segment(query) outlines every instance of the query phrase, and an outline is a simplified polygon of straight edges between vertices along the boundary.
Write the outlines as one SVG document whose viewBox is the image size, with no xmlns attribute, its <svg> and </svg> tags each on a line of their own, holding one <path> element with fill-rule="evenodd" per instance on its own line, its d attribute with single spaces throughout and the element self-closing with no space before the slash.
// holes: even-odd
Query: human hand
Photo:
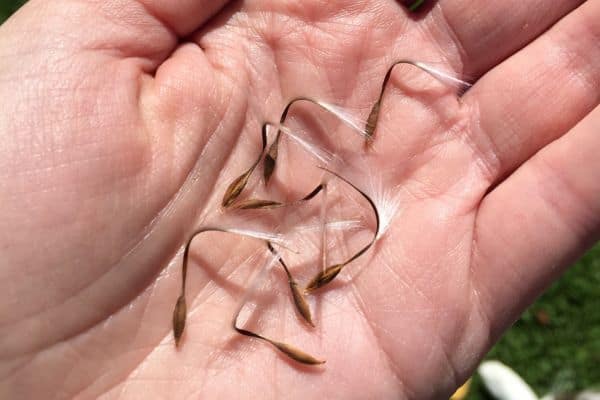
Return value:
<svg viewBox="0 0 600 400">
<path fill-rule="evenodd" d="M 600 112 L 600 3 L 562 0 L 553 2 L 509 0 L 500 2 L 439 1 L 420 19 L 411 19 L 395 1 L 286 2 L 164 1 L 31 1 L 0 28 L 0 172 L 2 273 L 0 395 L 4 398 L 122 397 L 167 398 L 442 398 L 467 377 L 492 343 L 552 280 L 599 236 Z M 288 99 L 302 94 L 340 104 L 365 117 L 378 94 L 381 82 L 390 63 L 401 58 L 439 62 L 478 81 L 457 103 L 452 90 L 435 90 L 436 97 L 410 99 L 402 95 L 403 74 L 394 72 L 386 93 L 373 146 L 366 157 L 378 171 L 395 172 L 386 182 L 398 191 L 400 208 L 383 237 L 355 269 L 363 272 L 338 278 L 347 283 L 318 293 L 317 329 L 312 333 L 299 326 L 288 299 L 270 299 L 272 312 L 257 322 L 258 326 L 327 360 L 326 368 L 311 370 L 289 363 L 267 346 L 234 335 L 229 322 L 254 263 L 244 262 L 258 243 L 210 235 L 193 247 L 188 294 L 189 315 L 182 349 L 174 348 L 170 320 L 180 281 L 181 248 L 194 228 L 215 214 L 226 186 L 256 154 L 260 124 L 266 119 L 276 120 Z"/>
</svg>

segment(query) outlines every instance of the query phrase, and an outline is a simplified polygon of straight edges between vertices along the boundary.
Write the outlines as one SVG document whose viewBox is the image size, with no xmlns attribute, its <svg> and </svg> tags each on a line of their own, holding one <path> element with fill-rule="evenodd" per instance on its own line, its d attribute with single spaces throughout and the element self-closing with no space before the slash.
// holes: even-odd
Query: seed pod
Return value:
<svg viewBox="0 0 600 400">
<path fill-rule="evenodd" d="M 271 243 L 267 241 L 267 246 L 270 252 L 276 256 L 277 256 L 279 262 L 283 268 L 287 276 L 291 291 L 294 304 L 298 312 L 303 318 L 309 324 L 314 327 L 315 326 L 312 320 L 312 317 L 308 303 L 307 303 L 303 294 L 299 289 L 297 283 L 293 277 L 286 264 L 278 253 L 273 247 Z"/>
<path fill-rule="evenodd" d="M 194 238 L 202 233 L 211 232 L 218 232 L 229 233 L 264 240 L 268 240 L 285 248 L 285 243 L 276 235 L 258 231 L 219 227 L 214 227 L 207 226 L 198 229 L 190 235 L 184 250 L 182 265 L 181 282 L 181 290 L 174 309 L 172 318 L 173 332 L 176 346 L 178 345 L 182 336 L 185 327 L 187 310 L 185 296 L 189 255 L 191 245 Z"/>
<path fill-rule="evenodd" d="M 233 181 L 228 187 L 223 197 L 222 204 L 223 207 L 228 207 L 236 200 L 243 190 L 247 184 L 250 177 L 254 169 L 254 166 Z"/>
<path fill-rule="evenodd" d="M 305 293 L 309 293 L 331 282 L 341 271 L 345 265 L 345 263 L 334 265 L 324 270 L 319 272 L 308 284 L 305 289 Z"/>
<path fill-rule="evenodd" d="M 245 295 L 233 318 L 232 325 L 233 329 L 240 334 L 249 337 L 264 341 L 272 345 L 284 354 L 294 360 L 301 363 L 309 365 L 317 365 L 322 364 L 326 361 L 319 360 L 312 356 L 300 350 L 285 343 L 275 341 L 252 331 L 237 326 L 237 321 L 247 297 L 252 291 L 254 286 L 251 282 L 249 290 Z M 281 260 L 269 242 L 267 242 L 269 249 L 279 260 L 281 263 Z M 257 276 L 253 279 L 256 283 Z"/>
<path fill-rule="evenodd" d="M 315 327 L 314 322 L 313 324 L 310 308 L 303 294 L 300 290 L 296 281 L 290 280 L 289 283 L 293 298 L 294 303 L 296 308 L 305 321 L 313 327 Z"/>
<path fill-rule="evenodd" d="M 354 184 L 339 174 L 324 167 L 319 167 L 319 168 L 332 174 L 350 186 L 360 194 L 368 202 L 372 209 L 374 214 L 376 225 L 374 234 L 371 240 L 367 244 L 348 259 L 342 263 L 331 266 L 320 272 L 311 280 L 305 289 L 305 293 L 309 293 L 331 282 L 339 273 L 344 267 L 358 258 L 368 251 L 376 241 L 379 233 L 380 225 L 380 220 L 379 213 L 375 204 L 371 198 Z"/>
<path fill-rule="evenodd" d="M 173 314 L 173 330 L 175 341 L 176 346 L 178 346 L 185 327 L 187 309 L 186 304 L 185 297 L 182 293 L 179 297 L 176 303 Z"/>
<path fill-rule="evenodd" d="M 264 123 L 262 127 L 262 131 L 261 135 L 262 141 L 261 150 L 259 155 L 256 160 L 249 169 L 233 181 L 228 187 L 223 197 L 222 202 L 222 207 L 229 207 L 239 196 L 247 184 L 250 177 L 260 162 L 267 144 L 267 132 L 269 123 Z"/>
<path fill-rule="evenodd" d="M 411 65 L 418 68 L 434 77 L 439 81 L 445 84 L 458 87 L 461 94 L 472 85 L 467 82 L 437 70 L 423 63 L 409 60 L 397 60 L 388 69 L 383 81 L 378 98 L 374 104 L 368 117 L 365 127 L 365 133 L 368 140 L 372 140 L 376 129 L 382 101 L 387 84 L 395 67 L 401 64 Z M 426 1 L 422 0 L 404 0 L 403 3 L 408 7 L 410 11 L 415 11 Z"/>
<path fill-rule="evenodd" d="M 246 329 L 240 328 L 236 326 L 236 322 L 239 312 L 234 319 L 233 328 L 240 334 L 249 337 L 264 341 L 270 344 L 287 356 L 296 361 L 308 365 L 317 365 L 324 364 L 326 360 L 319 360 L 309 354 L 283 342 L 278 342 Z"/>
<path fill-rule="evenodd" d="M 244 210 L 259 209 L 270 209 L 282 207 L 284 204 L 276 201 L 259 199 L 248 199 L 236 203 L 230 208 L 235 209 Z"/>
<path fill-rule="evenodd" d="M 325 360 L 319 360 L 309 354 L 306 353 L 287 344 L 280 342 L 278 342 L 267 339 L 267 341 L 277 348 L 280 351 L 286 355 L 294 360 L 299 362 L 303 364 L 312 365 L 320 365 L 325 363 Z"/>
<path fill-rule="evenodd" d="M 365 132 L 369 138 L 373 138 L 375 130 L 377 125 L 378 119 L 381 103 L 381 96 L 373 106 L 367 120 L 365 127 Z"/>
</svg>

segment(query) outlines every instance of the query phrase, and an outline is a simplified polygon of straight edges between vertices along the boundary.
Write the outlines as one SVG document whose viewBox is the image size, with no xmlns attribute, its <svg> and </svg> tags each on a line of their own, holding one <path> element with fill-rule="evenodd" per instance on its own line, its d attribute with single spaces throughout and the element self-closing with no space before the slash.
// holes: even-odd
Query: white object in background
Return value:
<svg viewBox="0 0 600 400">
<path fill-rule="evenodd" d="M 575 399 L 576 400 L 600 400 L 600 393 L 598 392 L 585 391 L 580 393 L 579 393 Z"/>
<path fill-rule="evenodd" d="M 499 400 L 538 400 L 538 397 L 524 380 L 514 371 L 505 365 L 498 361 L 485 361 L 479 366 L 478 371 L 484 384 L 490 393 Z"/>
<path fill-rule="evenodd" d="M 598 392 L 587 391 L 583 391 L 571 398 L 574 400 L 600 400 L 600 393 Z M 549 394 L 545 396 L 540 400 L 557 400 L 556 396 L 552 394 Z"/>
</svg>

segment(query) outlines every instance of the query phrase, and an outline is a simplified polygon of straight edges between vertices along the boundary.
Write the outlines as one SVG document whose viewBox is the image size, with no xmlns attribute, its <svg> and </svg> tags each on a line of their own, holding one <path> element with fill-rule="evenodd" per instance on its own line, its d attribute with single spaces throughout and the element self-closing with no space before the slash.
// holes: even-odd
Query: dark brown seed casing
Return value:
<svg viewBox="0 0 600 400">
<path fill-rule="evenodd" d="M 241 193 L 245 187 L 254 169 L 255 168 L 251 168 L 243 174 L 234 180 L 228 187 L 223 197 L 222 204 L 223 207 L 229 207 L 237 198 Z"/>
<path fill-rule="evenodd" d="M 187 310 L 185 298 L 183 294 L 178 298 L 173 314 L 173 330 L 176 346 L 178 346 L 185 327 Z"/>
<path fill-rule="evenodd" d="M 242 210 L 261 209 L 270 209 L 277 208 L 283 206 L 283 204 L 279 202 L 270 200 L 254 199 L 248 199 L 236 203 L 230 208 Z"/>
<path fill-rule="evenodd" d="M 375 130 L 377 125 L 378 119 L 381 103 L 381 98 L 379 98 L 372 108 L 367 120 L 365 128 L 365 132 L 371 140 L 374 136 Z"/>
<path fill-rule="evenodd" d="M 304 364 L 311 365 L 317 365 L 324 364 L 326 360 L 319 360 L 312 356 L 306 353 L 287 344 L 273 341 L 269 341 L 270 343 L 283 353 L 294 360 Z"/>
<path fill-rule="evenodd" d="M 313 327 L 315 326 L 313 322 L 311 313 L 310 308 L 303 294 L 300 290 L 298 286 L 297 282 L 289 280 L 289 284 L 293 296 L 293 300 L 297 310 L 307 323 Z"/>
<path fill-rule="evenodd" d="M 305 289 L 305 293 L 309 293 L 322 287 L 331 282 L 339 273 L 343 268 L 346 264 L 338 264 L 329 267 L 323 271 L 319 272 L 308 284 Z"/>
</svg>

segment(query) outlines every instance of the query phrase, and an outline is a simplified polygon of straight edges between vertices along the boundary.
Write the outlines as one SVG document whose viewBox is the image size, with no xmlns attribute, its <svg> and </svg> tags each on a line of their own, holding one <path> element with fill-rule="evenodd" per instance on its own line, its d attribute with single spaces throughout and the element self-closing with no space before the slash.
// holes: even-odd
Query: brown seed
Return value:
<svg viewBox="0 0 600 400">
<path fill-rule="evenodd" d="M 264 160 L 263 169 L 263 173 L 265 184 L 267 184 L 275 169 L 276 163 L 278 156 L 278 146 L 281 136 L 281 132 L 279 129 L 274 140 L 266 154 Z M 290 109 L 293 104 L 300 101 L 308 101 L 315 104 L 319 105 L 319 102 L 313 99 L 304 96 L 300 96 L 292 99 L 288 102 L 283 111 L 281 115 L 279 124 L 283 125 L 285 122 Z"/>
<path fill-rule="evenodd" d="M 305 299 L 303 293 L 299 290 L 298 285 L 288 268 L 286 264 L 281 257 L 273 247 L 271 243 L 267 241 L 267 246 L 270 252 L 278 257 L 279 262 L 283 268 L 287 276 L 291 291 L 294 304 L 298 312 L 303 318 L 309 324 L 314 327 L 315 326 L 313 322 L 309 306 Z"/>
<path fill-rule="evenodd" d="M 228 187 L 223 197 L 222 204 L 223 207 L 229 207 L 239 196 L 245 187 L 250 177 L 256 168 L 262 158 L 265 149 L 267 144 L 267 136 L 268 128 L 271 124 L 267 122 L 262 125 L 261 135 L 262 141 L 261 150 L 259 155 L 257 159 L 249 169 L 244 173 L 233 181 Z"/>
<path fill-rule="evenodd" d="M 324 167 L 319 167 L 319 168 L 332 174 L 356 190 L 368 202 L 372 209 L 375 217 L 376 227 L 372 239 L 361 249 L 344 262 L 336 265 L 331 266 L 317 274 L 309 283 L 305 289 L 305 293 L 309 293 L 331 282 L 339 273 L 341 269 L 361 256 L 369 250 L 376 241 L 380 227 L 380 220 L 379 213 L 375 204 L 371 198 L 363 191 L 347 179 L 335 172 Z"/>
<path fill-rule="evenodd" d="M 323 183 L 322 183 L 318 185 L 312 191 L 300 200 L 301 201 L 307 201 L 312 199 L 326 187 L 327 186 Z"/>
<path fill-rule="evenodd" d="M 319 360 L 309 354 L 306 353 L 287 344 L 279 342 L 273 341 L 267 339 L 270 343 L 283 353 L 294 360 L 304 364 L 311 365 L 320 365 L 325 363 L 325 360 Z"/>
<path fill-rule="evenodd" d="M 184 251 L 182 264 L 181 283 L 181 290 L 174 309 L 172 318 L 173 332 L 175 340 L 175 344 L 178 345 L 182 336 L 185 327 L 187 310 L 185 297 L 185 293 L 190 247 L 195 237 L 206 232 L 218 232 L 229 233 L 242 236 L 257 237 L 252 234 L 230 228 L 210 227 L 202 227 L 192 233 L 187 242 Z"/>
<path fill-rule="evenodd" d="M 187 309 L 186 305 L 185 296 L 182 294 L 177 300 L 173 314 L 173 330 L 175 341 L 176 346 L 178 346 L 185 327 Z"/>
<path fill-rule="evenodd" d="M 378 119 L 381 103 L 381 98 L 379 98 L 373 106 L 367 120 L 365 128 L 365 132 L 371 140 L 374 136 L 375 130 L 377 125 Z"/>
<path fill-rule="evenodd" d="M 341 264 L 333 265 L 324 270 L 319 272 L 308 284 L 305 289 L 305 293 L 309 293 L 322 287 L 331 282 L 339 273 L 345 265 L 344 263 Z"/>
<path fill-rule="evenodd" d="M 237 321 L 243 306 L 244 302 L 242 303 L 233 317 L 232 326 L 235 331 L 242 335 L 264 341 L 272 345 L 284 354 L 294 360 L 307 365 L 317 365 L 322 364 L 326 361 L 319 360 L 308 354 L 285 343 L 275 341 L 259 334 L 237 326 Z M 269 249 L 273 254 L 277 254 L 271 244 L 267 241 L 267 245 Z M 287 268 L 279 257 L 279 260 L 285 268 L 288 273 Z"/>
<path fill-rule="evenodd" d="M 223 207 L 228 207 L 236 200 L 243 190 L 248 182 L 251 175 L 254 170 L 255 166 L 254 166 L 233 181 L 228 187 L 223 197 L 222 204 Z"/>
<path fill-rule="evenodd" d="M 289 283 L 293 298 L 296 308 L 305 321 L 313 327 L 315 327 L 314 322 L 313 324 L 310 308 L 303 294 L 300 290 L 296 281 L 290 280 Z"/>
<path fill-rule="evenodd" d="M 239 314 L 234 318 L 233 327 L 239 334 L 267 342 L 292 359 L 301 363 L 309 365 L 317 365 L 324 364 L 325 360 L 319 360 L 312 356 L 296 348 L 285 343 L 275 341 L 254 332 L 236 326 L 236 321 Z"/>
<path fill-rule="evenodd" d="M 248 199 L 236 203 L 231 207 L 234 209 L 244 210 L 257 209 L 271 209 L 280 207 L 285 205 L 277 201 L 258 199 Z"/>
</svg>

